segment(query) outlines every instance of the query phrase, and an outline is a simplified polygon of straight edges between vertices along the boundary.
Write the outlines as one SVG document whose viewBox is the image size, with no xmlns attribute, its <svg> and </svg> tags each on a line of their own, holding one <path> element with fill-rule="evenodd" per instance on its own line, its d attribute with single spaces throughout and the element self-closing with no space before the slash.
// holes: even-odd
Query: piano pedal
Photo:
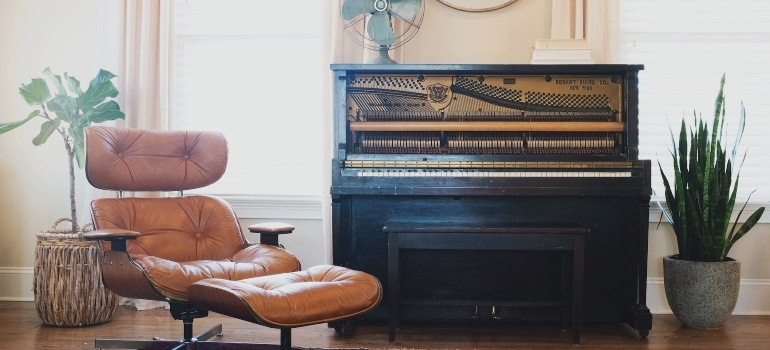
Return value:
<svg viewBox="0 0 770 350">
<path fill-rule="evenodd" d="M 492 318 L 497 320 L 501 320 L 502 318 L 498 313 L 497 315 L 497 311 L 495 306 L 492 306 Z"/>
<path fill-rule="evenodd" d="M 472 319 L 479 319 L 480 317 L 478 309 L 478 306 L 475 306 L 475 310 L 473 314 L 469 317 Z"/>
</svg>

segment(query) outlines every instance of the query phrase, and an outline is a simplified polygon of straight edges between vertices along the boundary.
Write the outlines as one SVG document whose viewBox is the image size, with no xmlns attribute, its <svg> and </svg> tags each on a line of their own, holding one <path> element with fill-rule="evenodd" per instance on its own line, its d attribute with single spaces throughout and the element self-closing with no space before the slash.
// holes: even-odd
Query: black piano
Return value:
<svg viewBox="0 0 770 350">
<path fill-rule="evenodd" d="M 586 239 L 583 309 L 583 323 L 626 323 L 646 337 L 653 321 L 646 302 L 650 160 L 638 160 L 638 74 L 642 65 L 361 65 L 333 64 L 335 152 L 332 167 L 332 211 L 333 263 L 371 273 L 387 285 L 387 235 L 382 229 L 389 224 L 483 226 L 538 222 L 567 222 L 591 229 Z M 439 321 L 484 322 L 557 322 L 559 309 L 505 306 L 490 310 L 496 300 L 536 300 L 560 296 L 562 257 L 552 252 L 408 250 L 401 253 L 401 297 L 432 300 L 490 300 L 480 305 L 406 305 L 399 309 L 402 324 Z M 385 304 L 363 318 L 373 320 L 388 319 Z"/>
</svg>

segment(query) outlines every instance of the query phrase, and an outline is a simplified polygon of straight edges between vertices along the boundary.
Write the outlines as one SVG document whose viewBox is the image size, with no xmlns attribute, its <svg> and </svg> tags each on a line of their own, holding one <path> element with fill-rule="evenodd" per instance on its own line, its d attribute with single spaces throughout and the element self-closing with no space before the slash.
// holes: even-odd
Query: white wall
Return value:
<svg viewBox="0 0 770 350">
<path fill-rule="evenodd" d="M 25 118 L 33 109 L 24 102 L 18 91 L 21 84 L 41 75 L 46 66 L 60 74 L 66 72 L 85 83 L 95 76 L 99 68 L 114 69 L 105 59 L 104 48 L 110 45 L 103 40 L 106 31 L 98 31 L 100 12 L 104 9 L 98 0 L 67 1 L 45 0 L 0 0 L 0 122 L 9 122 Z M 46 144 L 35 148 L 31 141 L 39 130 L 39 121 L 0 136 L 0 239 L 4 242 L 0 246 L 0 299 L 30 298 L 31 292 L 31 267 L 34 260 L 35 234 L 50 227 L 57 218 L 69 216 L 69 197 L 66 153 L 62 141 L 53 135 Z M 83 202 L 86 185 L 82 178 L 78 181 L 79 201 Z"/>
<path fill-rule="evenodd" d="M 119 32 L 118 23 L 103 19 L 105 11 L 121 3 L 116 0 L 2 0 L 0 4 L 0 123 L 24 118 L 31 110 L 18 94 L 18 86 L 39 75 L 46 66 L 59 73 L 66 71 L 87 82 L 101 68 L 117 70 L 120 65 L 113 32 Z M 31 276 L 36 233 L 49 227 L 59 217 L 66 216 L 69 210 L 65 154 L 60 140 L 52 139 L 41 147 L 32 147 L 31 142 L 39 126 L 28 125 L 0 137 L 0 241 L 0 300 L 31 300 Z M 526 0 L 491 13 L 469 13 L 453 10 L 434 1 L 427 1 L 425 16 L 420 32 L 405 47 L 403 63 L 527 63 L 534 40 L 549 36 L 551 2 L 543 0 Z M 731 256 L 741 261 L 743 283 L 737 313 L 770 313 L 770 258 L 770 224 L 761 224 L 735 247 Z M 251 213 L 242 216 L 244 227 L 262 220 L 281 220 L 297 225 L 296 233 L 280 239 L 288 248 L 300 257 L 305 267 L 325 262 L 321 220 L 305 217 L 286 217 L 274 214 Z M 656 312 L 669 312 L 662 291 L 662 257 L 675 252 L 673 235 L 666 224 L 656 229 L 656 223 L 651 223 L 648 267 L 650 280 L 647 304 Z M 78 171 L 78 199 L 83 209 L 88 186 Z M 82 208 L 80 218 L 89 216 Z"/>
</svg>

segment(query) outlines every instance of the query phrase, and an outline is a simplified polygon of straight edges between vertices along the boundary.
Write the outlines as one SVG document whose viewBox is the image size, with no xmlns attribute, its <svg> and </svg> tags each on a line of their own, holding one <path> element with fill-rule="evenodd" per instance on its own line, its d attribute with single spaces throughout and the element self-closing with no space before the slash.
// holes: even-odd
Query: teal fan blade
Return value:
<svg viewBox="0 0 770 350">
<path fill-rule="evenodd" d="M 402 20 L 411 21 L 418 14 L 421 7 L 421 0 L 391 0 L 390 5 L 390 14 Z"/>
<path fill-rule="evenodd" d="M 346 0 L 342 6 L 342 17 L 347 20 L 350 20 L 362 14 L 374 12 L 374 4 L 373 0 Z"/>
<path fill-rule="evenodd" d="M 391 24 L 391 17 L 385 12 L 375 12 L 370 19 L 367 28 L 368 35 L 374 42 L 382 46 L 388 46 L 394 43 L 396 39 Z"/>
</svg>

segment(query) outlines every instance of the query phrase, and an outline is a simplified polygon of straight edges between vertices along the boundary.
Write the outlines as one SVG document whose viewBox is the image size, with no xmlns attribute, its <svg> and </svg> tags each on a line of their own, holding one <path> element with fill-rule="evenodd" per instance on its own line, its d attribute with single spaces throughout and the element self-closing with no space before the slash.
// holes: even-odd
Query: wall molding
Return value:
<svg viewBox="0 0 770 350">
<path fill-rule="evenodd" d="M 34 294 L 32 285 L 33 275 L 34 272 L 32 267 L 0 267 L 0 301 L 34 301 Z"/>
<path fill-rule="evenodd" d="M 222 195 L 220 197 L 227 201 L 233 207 L 240 219 L 259 219 L 263 218 L 284 219 L 293 219 L 322 220 L 322 202 L 320 196 L 252 196 Z"/>
<path fill-rule="evenodd" d="M 666 224 L 668 223 L 662 215 L 661 207 L 668 208 L 665 203 L 665 199 L 656 199 L 654 196 L 650 201 L 649 222 L 657 224 L 659 222 Z M 744 223 L 747 218 L 754 212 L 761 207 L 766 206 L 766 203 L 759 203 L 753 202 L 747 204 L 743 212 L 741 215 L 739 223 Z M 744 203 L 736 201 L 736 203 L 731 218 L 730 222 L 733 223 L 743 207 Z M 763 215 L 758 222 L 758 224 L 763 224 L 770 223 L 770 215 Z"/>
<path fill-rule="evenodd" d="M 739 298 L 733 315 L 770 315 L 770 279 L 741 279 Z M 0 269 L 0 301 L 33 301 L 34 296 L 32 288 L 33 268 L 4 267 Z M 647 305 L 653 314 L 668 314 L 672 313 L 666 301 L 664 287 L 662 278 L 648 278 L 647 283 Z"/>
<path fill-rule="evenodd" d="M 741 279 L 739 297 L 732 315 L 770 315 L 770 279 Z M 648 278 L 647 283 L 647 304 L 652 314 L 671 314 L 672 312 L 666 300 L 663 278 Z"/>
</svg>

